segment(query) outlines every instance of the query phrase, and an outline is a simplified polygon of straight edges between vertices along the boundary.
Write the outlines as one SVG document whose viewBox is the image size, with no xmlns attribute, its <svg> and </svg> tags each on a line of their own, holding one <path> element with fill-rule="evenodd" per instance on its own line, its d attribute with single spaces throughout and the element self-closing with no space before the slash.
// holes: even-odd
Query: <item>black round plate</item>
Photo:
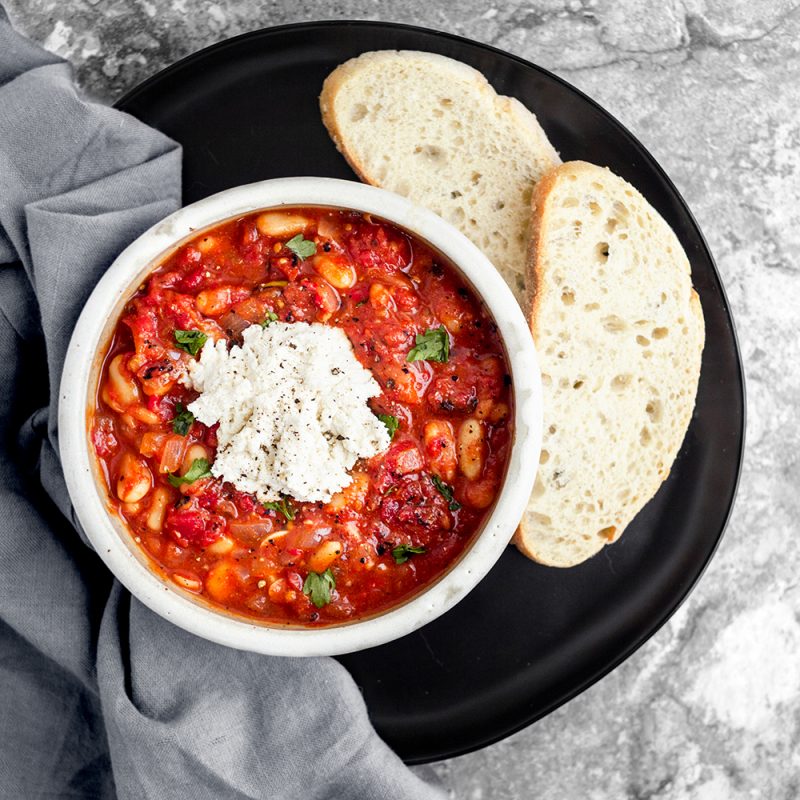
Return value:
<svg viewBox="0 0 800 800">
<path fill-rule="evenodd" d="M 458 607 L 418 632 L 393 643 L 339 659 L 361 687 L 375 728 L 408 763 L 420 763 L 464 753 L 495 741 L 542 717 L 592 684 L 631 654 L 669 618 L 697 581 L 720 540 L 733 503 L 744 447 L 744 380 L 732 320 L 715 265 L 695 221 L 673 185 L 644 147 L 602 108 L 557 77 L 516 57 L 463 38 L 407 26 L 358 22 L 322 22 L 267 29 L 222 42 L 189 57 L 142 83 L 116 105 L 170 135 L 184 146 L 184 201 L 188 203 L 232 186 L 281 176 L 312 175 L 354 178 L 320 122 L 317 100 L 324 77 L 338 64 L 367 50 L 410 49 L 434 51 L 467 63 L 482 71 L 499 92 L 517 97 L 535 113 L 564 160 L 582 159 L 605 165 L 635 185 L 663 215 L 679 237 L 691 261 L 693 282 L 702 299 L 707 335 L 695 415 L 669 479 L 618 543 L 583 565 L 567 571 L 534 565 L 510 547 L 489 575 Z"/>
</svg>

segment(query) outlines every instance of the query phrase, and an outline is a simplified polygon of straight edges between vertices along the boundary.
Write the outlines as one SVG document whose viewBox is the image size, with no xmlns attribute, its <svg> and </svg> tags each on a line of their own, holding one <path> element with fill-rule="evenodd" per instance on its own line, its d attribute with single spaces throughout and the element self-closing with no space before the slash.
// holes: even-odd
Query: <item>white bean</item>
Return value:
<svg viewBox="0 0 800 800">
<path fill-rule="evenodd" d="M 357 276 L 354 267 L 341 257 L 334 257 L 322 253 L 315 256 L 313 260 L 313 265 L 316 272 L 335 288 L 341 290 L 350 288 L 356 284 Z"/>
<path fill-rule="evenodd" d="M 171 576 L 173 581 L 178 585 L 187 590 L 196 593 L 201 591 L 203 585 L 202 581 L 199 577 L 185 573 L 173 573 Z"/>
<path fill-rule="evenodd" d="M 319 573 L 324 572 L 332 562 L 336 560 L 342 552 L 342 542 L 330 540 L 324 542 L 317 547 L 312 555 L 309 559 L 308 564 L 310 570 Z"/>
<path fill-rule="evenodd" d="M 206 547 L 206 551 L 215 555 L 226 555 L 232 551 L 235 545 L 234 541 L 229 537 L 224 535 L 210 545 Z"/>
<path fill-rule="evenodd" d="M 470 480 L 474 480 L 479 477 L 483 469 L 484 453 L 484 438 L 483 429 L 480 422 L 472 417 L 463 422 L 459 430 L 458 439 L 458 447 L 459 467 L 462 473 Z"/>
<path fill-rule="evenodd" d="M 204 446 L 197 443 L 195 443 L 188 448 L 184 457 L 180 473 L 182 476 L 186 474 L 191 467 L 194 461 L 200 459 L 204 459 L 208 460 L 208 452 Z"/>
<path fill-rule="evenodd" d="M 111 392 L 122 408 L 124 409 L 140 401 L 140 394 L 139 389 L 132 376 L 128 375 L 124 363 L 125 359 L 129 356 L 125 354 L 119 354 L 113 358 L 109 365 L 108 371 L 109 385 Z"/>
<path fill-rule="evenodd" d="M 120 463 L 120 470 L 117 482 L 117 495 L 123 503 L 135 503 L 144 498 L 152 487 L 152 475 L 145 461 L 129 452 L 125 452 Z"/>
<path fill-rule="evenodd" d="M 305 230 L 310 224 L 310 220 L 302 215 L 279 211 L 269 211 L 260 214 L 256 220 L 256 226 L 262 235 L 279 238 L 292 236 Z"/>
<path fill-rule="evenodd" d="M 146 522 L 147 527 L 154 532 L 159 532 L 162 528 L 167 505 L 169 498 L 169 491 L 163 486 L 157 488 L 154 492 Z"/>
</svg>

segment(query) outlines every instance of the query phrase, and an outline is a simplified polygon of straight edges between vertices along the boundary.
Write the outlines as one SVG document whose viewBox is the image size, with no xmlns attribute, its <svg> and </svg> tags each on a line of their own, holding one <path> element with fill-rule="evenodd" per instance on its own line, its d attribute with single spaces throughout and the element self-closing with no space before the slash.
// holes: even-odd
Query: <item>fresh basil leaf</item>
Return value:
<svg viewBox="0 0 800 800">
<path fill-rule="evenodd" d="M 172 421 L 172 428 L 175 433 L 185 437 L 191 428 L 195 420 L 194 414 L 184 407 L 181 403 L 177 403 L 175 407 L 176 415 Z"/>
<path fill-rule="evenodd" d="M 278 315 L 272 311 L 268 311 L 265 319 L 260 323 L 262 328 L 266 328 L 272 323 L 278 320 Z"/>
<path fill-rule="evenodd" d="M 272 510 L 283 515 L 288 521 L 294 520 L 296 513 L 294 509 L 286 498 L 283 498 L 278 501 L 272 501 L 264 503 L 263 506 L 268 510 Z"/>
<path fill-rule="evenodd" d="M 309 597 L 316 608 L 321 608 L 331 602 L 331 590 L 335 588 L 335 579 L 330 567 L 321 573 L 309 572 L 305 580 L 303 587 L 303 593 Z"/>
<path fill-rule="evenodd" d="M 208 460 L 204 458 L 194 459 L 188 471 L 183 476 L 172 474 L 168 475 L 168 480 L 173 486 L 178 487 L 185 483 L 193 483 L 198 480 L 204 478 L 211 477 L 210 465 Z"/>
<path fill-rule="evenodd" d="M 302 259 L 312 256 L 316 253 L 316 244 L 312 241 L 304 239 L 302 233 L 297 235 L 285 243 L 285 246 L 289 249 L 296 255 Z"/>
<path fill-rule="evenodd" d="M 410 362 L 422 360 L 446 363 L 449 359 L 449 337 L 446 328 L 442 325 L 437 328 L 428 330 L 423 334 L 418 334 L 415 339 L 416 346 L 409 351 L 406 360 Z"/>
<path fill-rule="evenodd" d="M 385 426 L 391 440 L 393 437 L 399 426 L 399 421 L 397 417 L 387 414 L 378 413 L 377 416 Z"/>
<path fill-rule="evenodd" d="M 455 511 L 461 509 L 461 504 L 454 499 L 452 487 L 445 483 L 436 475 L 430 475 L 431 481 L 437 490 L 448 502 L 448 507 L 451 511 Z"/>
<path fill-rule="evenodd" d="M 194 356 L 196 356 L 207 340 L 207 335 L 201 331 L 193 330 L 181 330 L 175 329 L 174 336 L 177 346 Z"/>
<path fill-rule="evenodd" d="M 404 545 L 398 545 L 397 547 L 393 548 L 391 552 L 396 564 L 402 564 L 408 561 L 412 555 L 423 554 L 426 552 L 426 548 L 422 546 Z"/>
</svg>

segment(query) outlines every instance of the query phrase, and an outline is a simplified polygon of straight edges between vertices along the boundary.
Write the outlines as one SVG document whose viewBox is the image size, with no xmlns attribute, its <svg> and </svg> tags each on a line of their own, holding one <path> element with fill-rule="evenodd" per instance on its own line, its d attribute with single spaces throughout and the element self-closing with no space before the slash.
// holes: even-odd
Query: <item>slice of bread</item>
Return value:
<svg viewBox="0 0 800 800">
<path fill-rule="evenodd" d="M 339 66 L 325 80 L 320 98 L 323 121 L 335 143 L 356 173 L 366 182 L 392 190 L 437 213 L 457 227 L 485 253 L 511 287 L 520 303 L 524 303 L 524 278 L 530 223 L 531 193 L 536 182 L 560 160 L 534 115 L 515 99 L 497 95 L 481 73 L 460 62 L 433 53 L 410 51 L 378 51 L 366 53 Z"/>
<path fill-rule="evenodd" d="M 520 550 L 536 561 L 563 568 L 581 563 L 621 536 L 624 529 L 656 492 L 669 472 L 683 440 L 692 415 L 697 390 L 705 332 L 700 300 L 692 286 L 688 259 L 673 231 L 637 190 L 608 170 L 585 162 L 566 162 L 549 173 L 535 188 L 528 280 L 532 296 L 531 327 L 539 354 L 544 392 L 544 425 L 541 464 L 533 495 L 514 540 Z"/>
</svg>

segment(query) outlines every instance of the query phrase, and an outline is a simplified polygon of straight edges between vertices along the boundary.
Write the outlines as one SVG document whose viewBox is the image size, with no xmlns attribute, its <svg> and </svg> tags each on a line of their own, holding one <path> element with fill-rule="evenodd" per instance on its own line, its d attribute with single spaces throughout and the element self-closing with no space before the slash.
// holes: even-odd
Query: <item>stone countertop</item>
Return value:
<svg viewBox="0 0 800 800">
<path fill-rule="evenodd" d="M 95 97 L 109 101 L 174 60 L 223 38 L 268 25 L 321 18 L 379 19 L 413 23 L 464 35 L 506 49 L 554 71 L 598 101 L 639 137 L 665 168 L 693 210 L 717 260 L 735 316 L 748 379 L 748 451 L 736 508 L 722 546 L 698 588 L 665 628 L 605 680 L 534 726 L 479 752 L 419 769 L 425 775 L 434 772 L 455 798 L 567 800 L 616 798 L 787 799 L 800 796 L 800 448 L 800 99 L 800 3 L 790 0 L 543 0 L 492 5 L 472 0 L 452 4 L 427 0 L 308 2 L 177 0 L 5 0 L 16 27 L 75 64 L 80 82 Z"/>
</svg>

